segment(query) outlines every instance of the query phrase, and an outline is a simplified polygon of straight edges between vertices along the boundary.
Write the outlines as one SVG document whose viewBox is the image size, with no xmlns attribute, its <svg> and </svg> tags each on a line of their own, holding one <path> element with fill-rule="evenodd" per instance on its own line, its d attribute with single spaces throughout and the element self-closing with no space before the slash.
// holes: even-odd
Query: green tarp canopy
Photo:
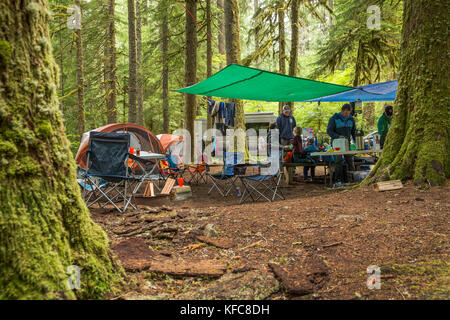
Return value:
<svg viewBox="0 0 450 320">
<path fill-rule="evenodd" d="M 354 89 L 350 87 L 295 77 L 275 73 L 234 64 L 233 63 L 212 76 L 194 85 L 173 91 L 179 92 L 207 96 L 226 98 L 263 101 L 278 101 L 287 102 L 304 101 L 339 93 Z"/>
</svg>

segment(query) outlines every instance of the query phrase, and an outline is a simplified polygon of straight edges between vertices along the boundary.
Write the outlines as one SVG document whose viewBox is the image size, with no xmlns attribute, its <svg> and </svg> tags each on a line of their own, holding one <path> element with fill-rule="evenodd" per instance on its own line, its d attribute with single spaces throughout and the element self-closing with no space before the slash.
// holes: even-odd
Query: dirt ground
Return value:
<svg viewBox="0 0 450 320">
<path fill-rule="evenodd" d="M 192 186 L 193 198 L 183 201 L 168 201 L 164 206 L 141 205 L 138 210 L 122 214 L 106 209 L 92 209 L 92 218 L 108 233 L 112 248 L 124 266 L 128 279 L 121 296 L 110 299 L 448 299 L 450 295 L 449 240 L 450 187 L 419 188 L 407 182 L 403 189 L 377 193 L 371 187 L 331 190 L 325 189 L 319 177 L 316 182 L 300 182 L 293 186 L 281 188 L 287 200 L 241 204 L 233 191 L 226 199 L 216 193 L 206 195 L 211 184 Z M 372 265 L 379 266 L 381 288 L 369 290 L 367 286 L 367 268 Z"/>
</svg>

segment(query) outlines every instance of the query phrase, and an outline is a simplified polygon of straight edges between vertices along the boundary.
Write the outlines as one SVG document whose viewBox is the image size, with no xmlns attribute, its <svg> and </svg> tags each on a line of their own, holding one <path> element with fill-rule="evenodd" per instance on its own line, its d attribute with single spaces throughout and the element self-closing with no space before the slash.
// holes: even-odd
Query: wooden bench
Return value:
<svg viewBox="0 0 450 320">
<path fill-rule="evenodd" d="M 293 184 L 294 169 L 298 167 L 324 167 L 325 172 L 324 173 L 324 182 L 326 186 L 327 178 L 326 179 L 327 172 L 327 168 L 328 164 L 325 162 L 310 163 L 306 162 L 300 162 L 296 163 L 292 162 L 294 163 L 283 163 L 282 165 L 286 170 L 286 175 L 285 173 L 286 179 L 286 183 L 289 184 Z"/>
</svg>

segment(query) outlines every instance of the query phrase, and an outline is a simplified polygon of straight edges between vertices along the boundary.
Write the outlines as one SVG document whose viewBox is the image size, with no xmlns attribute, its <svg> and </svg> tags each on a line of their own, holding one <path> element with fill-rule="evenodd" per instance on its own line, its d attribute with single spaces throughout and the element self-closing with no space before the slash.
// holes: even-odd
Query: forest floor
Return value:
<svg viewBox="0 0 450 320">
<path fill-rule="evenodd" d="M 192 186 L 193 198 L 183 201 L 169 201 L 163 206 L 140 206 L 138 210 L 122 214 L 106 209 L 92 209 L 92 218 L 108 233 L 112 248 L 126 270 L 128 280 L 121 295 L 110 299 L 449 299 L 450 293 L 449 226 L 450 200 L 450 187 L 435 187 L 422 189 L 407 183 L 403 189 L 376 193 L 370 186 L 351 189 L 328 190 L 319 182 L 308 183 L 298 183 L 292 187 L 281 189 L 286 197 L 285 201 L 250 203 L 240 205 L 236 196 L 207 195 L 209 185 Z M 367 280 L 370 276 L 366 270 L 371 264 L 380 267 L 381 289 L 368 289 Z"/>
</svg>

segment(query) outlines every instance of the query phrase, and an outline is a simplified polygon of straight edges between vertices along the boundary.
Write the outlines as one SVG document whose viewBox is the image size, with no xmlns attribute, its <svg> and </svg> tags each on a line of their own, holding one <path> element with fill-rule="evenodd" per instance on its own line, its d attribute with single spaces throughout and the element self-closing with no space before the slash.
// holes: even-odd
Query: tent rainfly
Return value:
<svg viewBox="0 0 450 320">
<path fill-rule="evenodd" d="M 174 91 L 184 93 L 225 98 L 250 100 L 265 101 L 276 101 L 289 102 L 304 101 L 347 91 L 355 89 L 350 87 L 300 78 L 285 75 L 239 65 L 235 64 L 231 64 L 212 76 L 194 85 Z"/>
<path fill-rule="evenodd" d="M 341 93 L 336 94 L 322 97 L 314 99 L 308 100 L 308 102 L 353 102 L 358 100 L 363 101 L 395 101 L 396 95 L 398 85 L 397 80 L 367 85 L 356 87 L 355 89 Z"/>
</svg>

